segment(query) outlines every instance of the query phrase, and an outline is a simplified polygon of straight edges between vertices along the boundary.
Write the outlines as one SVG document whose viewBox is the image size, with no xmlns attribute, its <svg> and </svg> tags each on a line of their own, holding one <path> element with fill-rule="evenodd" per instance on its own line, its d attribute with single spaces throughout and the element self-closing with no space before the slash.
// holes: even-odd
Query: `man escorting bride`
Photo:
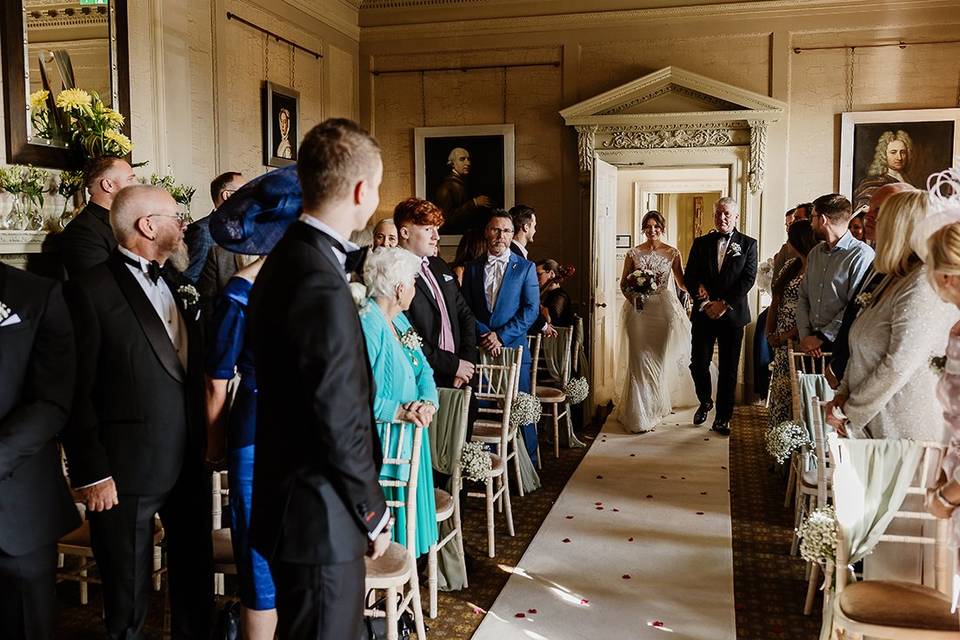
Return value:
<svg viewBox="0 0 960 640">
<path fill-rule="evenodd" d="M 719 344 L 719 375 L 717 383 L 717 411 L 712 429 L 722 435 L 729 435 L 744 328 L 751 319 L 746 296 L 754 284 L 758 265 L 756 240 L 738 232 L 739 207 L 735 200 L 724 196 L 714 206 L 715 230 L 694 240 L 684 273 L 679 251 L 663 242 L 666 222 L 660 212 L 652 211 L 643 216 L 642 227 L 646 242 L 630 250 L 625 258 L 621 289 L 626 298 L 621 317 L 623 337 L 617 387 L 620 391 L 611 419 L 620 423 L 628 431 L 639 433 L 650 431 L 675 408 L 699 405 L 694 417 L 694 425 L 702 425 L 713 408 L 711 368 L 714 344 Z M 685 289 L 695 298 L 692 323 L 677 298 L 677 289 Z"/>
<path fill-rule="evenodd" d="M 665 219 L 658 211 L 650 211 L 644 217 L 641 225 L 646 241 L 630 250 L 625 257 L 621 289 L 626 299 L 621 314 L 623 332 L 620 363 L 617 372 L 617 387 L 620 391 L 611 419 L 620 423 L 626 431 L 638 433 L 650 431 L 676 407 L 694 406 L 697 402 L 691 377 L 685 372 L 691 356 L 691 324 L 677 296 L 677 289 L 685 289 L 679 250 L 664 243 Z"/>
</svg>

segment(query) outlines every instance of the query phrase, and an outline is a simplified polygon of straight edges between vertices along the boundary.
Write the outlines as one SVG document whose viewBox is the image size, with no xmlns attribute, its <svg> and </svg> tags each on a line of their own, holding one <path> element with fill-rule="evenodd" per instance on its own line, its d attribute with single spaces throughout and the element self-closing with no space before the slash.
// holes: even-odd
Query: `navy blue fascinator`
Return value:
<svg viewBox="0 0 960 640">
<path fill-rule="evenodd" d="M 271 171 L 250 181 L 238 190 L 210 215 L 209 229 L 214 240 L 230 252 L 251 255 L 265 255 L 269 253 L 291 224 L 298 219 L 302 211 L 302 195 L 297 173 L 296 164 Z"/>
</svg>

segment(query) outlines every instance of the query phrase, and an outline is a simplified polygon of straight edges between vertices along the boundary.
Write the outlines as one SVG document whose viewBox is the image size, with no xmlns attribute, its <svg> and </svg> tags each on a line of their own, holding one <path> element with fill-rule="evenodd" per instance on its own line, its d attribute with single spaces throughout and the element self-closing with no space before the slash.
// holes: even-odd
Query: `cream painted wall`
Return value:
<svg viewBox="0 0 960 640">
<path fill-rule="evenodd" d="M 129 24 L 131 112 L 131 137 L 134 143 L 133 161 L 150 163 L 137 171 L 141 175 L 170 172 L 180 181 L 197 187 L 192 209 L 195 218 L 207 214 L 211 205 L 208 193 L 209 180 L 222 171 L 237 170 L 252 178 L 270 169 L 261 163 L 260 87 L 264 78 L 300 91 L 300 135 L 327 116 L 360 117 L 357 88 L 359 36 L 356 7 L 345 0 L 129 0 Z M 243 24 L 226 18 L 227 10 L 323 54 L 321 61 L 300 50 L 292 54 L 289 46 L 271 39 Z"/>
<path fill-rule="evenodd" d="M 762 256 L 772 255 L 783 242 L 782 213 L 789 204 L 835 190 L 838 185 L 839 114 L 846 109 L 848 71 L 845 50 L 793 53 L 793 47 L 877 44 L 884 42 L 960 39 L 960 5 L 950 0 L 915 2 L 892 0 L 880 6 L 868 0 L 823 0 L 814 6 L 777 0 L 744 5 L 604 11 L 536 16 L 532 10 L 518 17 L 497 18 L 476 3 L 443 2 L 441 9 L 398 10 L 395 15 L 382 8 L 362 19 L 361 48 L 362 72 L 405 68 L 411 72 L 399 75 L 360 74 L 361 115 L 387 149 L 382 211 L 413 192 L 412 127 L 425 125 L 515 123 L 518 136 L 517 199 L 538 208 L 540 223 L 532 255 L 575 262 L 586 273 L 588 247 L 580 200 L 575 136 L 563 126 L 557 110 L 668 65 L 675 65 L 788 102 L 788 118 L 770 128 L 760 239 Z M 856 49 L 852 106 L 854 110 L 897 109 L 958 106 L 960 71 L 960 44 Z M 443 72 L 419 70 L 474 65 L 495 68 Z M 558 61 L 560 66 L 497 68 L 502 65 Z"/>
</svg>

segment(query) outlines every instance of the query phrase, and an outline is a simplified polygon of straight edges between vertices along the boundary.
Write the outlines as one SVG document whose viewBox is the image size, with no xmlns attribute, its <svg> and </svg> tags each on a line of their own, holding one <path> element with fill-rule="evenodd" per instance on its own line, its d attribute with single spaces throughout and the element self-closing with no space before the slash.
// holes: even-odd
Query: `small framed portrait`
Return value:
<svg viewBox="0 0 960 640">
<path fill-rule="evenodd" d="M 627 249 L 632 248 L 632 236 L 629 234 L 616 234 L 616 249 Z"/>
<path fill-rule="evenodd" d="M 473 228 L 485 226 L 490 209 L 496 208 L 508 209 L 514 205 L 515 173 L 515 132 L 513 124 L 443 127 L 424 127 L 414 129 L 416 195 L 437 204 L 444 211 L 445 223 L 440 230 L 441 236 L 458 236 Z"/>
<path fill-rule="evenodd" d="M 841 125 L 840 192 L 849 197 L 855 211 L 866 206 L 872 194 L 878 187 L 895 182 L 903 182 L 925 190 L 928 176 L 951 167 L 954 155 L 960 152 L 960 108 L 842 113 Z"/>
<path fill-rule="evenodd" d="M 294 164 L 297 160 L 299 133 L 299 93 L 295 90 L 266 81 L 262 89 L 263 163 L 272 167 L 281 167 Z"/>
</svg>

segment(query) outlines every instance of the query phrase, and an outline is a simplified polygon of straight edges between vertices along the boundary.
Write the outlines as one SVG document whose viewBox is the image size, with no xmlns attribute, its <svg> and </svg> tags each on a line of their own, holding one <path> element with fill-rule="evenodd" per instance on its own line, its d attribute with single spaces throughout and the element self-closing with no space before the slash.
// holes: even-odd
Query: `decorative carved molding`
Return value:
<svg viewBox="0 0 960 640">
<path fill-rule="evenodd" d="M 693 122 L 662 124 L 664 123 L 608 125 L 596 125 L 598 133 L 607 133 L 641 131 L 645 132 L 683 130 L 698 130 L 705 127 L 712 129 L 725 130 L 731 132 L 748 130 L 749 126 L 745 120 L 736 120 L 723 122 L 697 123 Z"/>
<path fill-rule="evenodd" d="M 729 130 L 703 127 L 690 129 L 684 128 L 663 129 L 658 131 L 615 131 L 610 140 L 604 141 L 603 146 L 607 148 L 628 149 L 650 149 L 684 147 L 702 147 L 725 146 L 732 143 L 732 137 Z"/>
<path fill-rule="evenodd" d="M 588 172 L 592 171 L 593 165 L 593 159 L 595 151 L 595 137 L 597 126 L 575 126 L 578 136 L 578 150 L 579 164 L 581 172 Z"/>
<path fill-rule="evenodd" d="M 767 122 L 762 120 L 752 120 L 748 122 L 750 126 L 750 148 L 748 178 L 749 189 L 753 193 L 757 193 L 763 190 L 765 179 L 765 161 L 767 142 Z"/>
<path fill-rule="evenodd" d="M 632 107 L 645 103 L 667 94 L 674 94 L 711 104 L 723 110 L 738 110 L 743 108 L 741 105 L 675 84 L 671 83 L 657 90 L 624 103 L 615 107 L 599 112 L 598 115 L 612 115 L 624 112 Z"/>
</svg>

